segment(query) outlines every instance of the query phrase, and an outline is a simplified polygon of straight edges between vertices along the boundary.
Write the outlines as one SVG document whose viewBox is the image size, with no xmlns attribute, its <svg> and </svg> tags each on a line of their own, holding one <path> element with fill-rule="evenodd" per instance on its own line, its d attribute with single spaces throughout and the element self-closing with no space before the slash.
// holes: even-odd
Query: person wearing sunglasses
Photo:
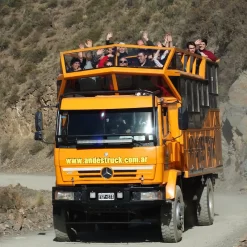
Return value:
<svg viewBox="0 0 247 247">
<path fill-rule="evenodd" d="M 127 67 L 128 65 L 128 60 L 124 57 L 123 57 L 119 59 L 119 66 L 122 67 Z"/>
</svg>

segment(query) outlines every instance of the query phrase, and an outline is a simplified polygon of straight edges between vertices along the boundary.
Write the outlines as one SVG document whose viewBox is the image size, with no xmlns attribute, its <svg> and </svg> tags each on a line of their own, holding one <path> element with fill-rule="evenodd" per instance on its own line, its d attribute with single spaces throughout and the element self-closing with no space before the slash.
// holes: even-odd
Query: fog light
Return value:
<svg viewBox="0 0 247 247">
<path fill-rule="evenodd" d="M 122 199 L 123 197 L 123 192 L 117 192 L 117 197 L 118 199 Z"/>
<path fill-rule="evenodd" d="M 90 192 L 90 199 L 95 199 L 96 197 L 96 193 L 94 192 Z"/>
<path fill-rule="evenodd" d="M 74 192 L 60 191 L 56 191 L 55 194 L 55 200 L 74 200 Z"/>
<path fill-rule="evenodd" d="M 132 195 L 132 200 L 139 201 L 137 200 L 145 201 L 162 200 L 163 198 L 163 193 L 160 191 L 154 191 L 152 192 L 133 192 Z"/>
</svg>

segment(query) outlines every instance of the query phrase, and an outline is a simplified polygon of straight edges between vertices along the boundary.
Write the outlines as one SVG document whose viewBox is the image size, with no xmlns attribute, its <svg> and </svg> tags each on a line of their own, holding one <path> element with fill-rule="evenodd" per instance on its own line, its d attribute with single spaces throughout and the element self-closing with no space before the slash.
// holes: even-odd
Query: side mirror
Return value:
<svg viewBox="0 0 247 247">
<path fill-rule="evenodd" d="M 188 121 L 189 123 L 188 119 L 189 121 L 188 114 L 188 110 L 184 107 L 179 107 L 178 110 L 178 122 L 179 128 L 180 130 L 184 130 L 188 129 Z"/>
<path fill-rule="evenodd" d="M 35 140 L 43 140 L 43 136 L 41 131 L 36 131 L 34 137 Z"/>
<path fill-rule="evenodd" d="M 37 132 L 41 132 L 43 128 L 43 117 L 42 112 L 38 111 L 35 113 L 35 127 Z"/>
</svg>

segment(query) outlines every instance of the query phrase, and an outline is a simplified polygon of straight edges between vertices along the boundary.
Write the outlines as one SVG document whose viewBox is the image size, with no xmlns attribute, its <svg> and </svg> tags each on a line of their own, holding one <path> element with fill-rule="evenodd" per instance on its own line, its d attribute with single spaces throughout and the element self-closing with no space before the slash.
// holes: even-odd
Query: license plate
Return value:
<svg viewBox="0 0 247 247">
<path fill-rule="evenodd" d="M 105 200 L 106 201 L 115 200 L 115 194 L 113 193 L 98 193 L 98 200 Z"/>
</svg>

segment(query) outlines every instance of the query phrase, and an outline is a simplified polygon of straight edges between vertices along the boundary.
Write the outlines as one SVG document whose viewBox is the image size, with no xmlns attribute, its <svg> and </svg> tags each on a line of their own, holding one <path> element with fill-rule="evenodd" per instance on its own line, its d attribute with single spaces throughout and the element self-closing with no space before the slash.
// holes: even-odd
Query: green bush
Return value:
<svg viewBox="0 0 247 247">
<path fill-rule="evenodd" d="M 8 40 L 5 38 L 0 38 L 0 51 L 6 50 L 9 46 L 9 40 Z"/>
<path fill-rule="evenodd" d="M 47 4 L 47 8 L 56 8 L 58 4 L 57 1 L 58 0 L 49 0 Z"/>
<path fill-rule="evenodd" d="M 19 8 L 23 5 L 23 1 L 21 0 L 1 0 L 0 3 L 0 8 L 1 6 L 3 7 L 7 6 L 11 8 Z"/>
<path fill-rule="evenodd" d="M 6 6 L 2 6 L 0 9 L 0 13 L 2 17 L 3 16 L 8 15 L 11 11 L 11 10 L 8 6 L 4 5 Z"/>
</svg>

